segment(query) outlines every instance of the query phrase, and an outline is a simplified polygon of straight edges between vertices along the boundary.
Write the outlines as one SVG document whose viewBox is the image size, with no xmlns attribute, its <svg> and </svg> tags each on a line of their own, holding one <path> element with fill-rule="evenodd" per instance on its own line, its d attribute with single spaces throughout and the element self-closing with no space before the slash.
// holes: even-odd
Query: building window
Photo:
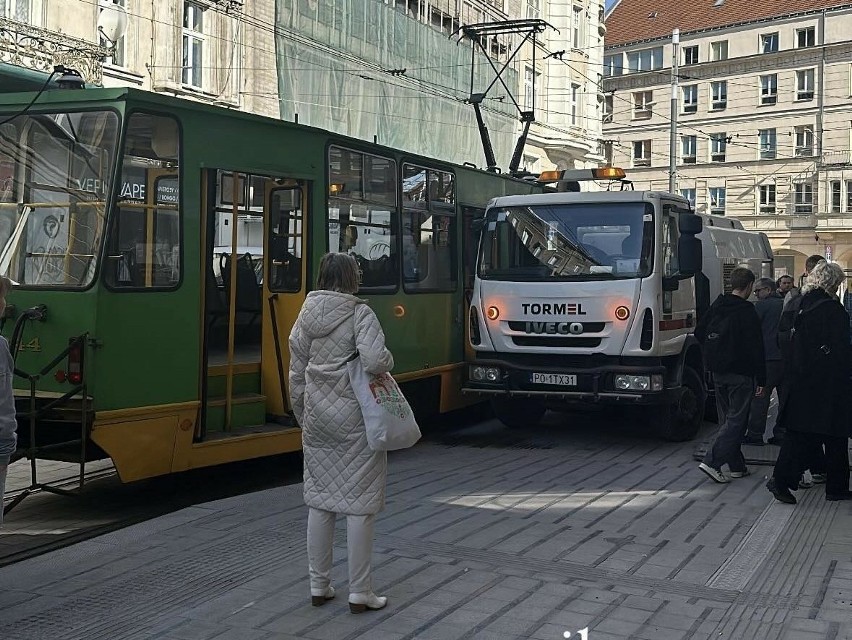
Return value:
<svg viewBox="0 0 852 640">
<path fill-rule="evenodd" d="M 759 155 L 760 159 L 775 159 L 777 151 L 776 132 L 775 128 L 759 130 Z"/>
<path fill-rule="evenodd" d="M 580 102 L 579 97 L 581 86 L 577 84 L 571 84 L 571 125 L 575 126 L 579 124 L 580 115 L 579 111 L 580 107 Z"/>
<path fill-rule="evenodd" d="M 683 102 L 682 112 L 685 114 L 696 113 L 698 108 L 698 85 L 689 85 L 682 88 Z"/>
<path fill-rule="evenodd" d="M 623 54 L 620 53 L 604 56 L 604 76 L 606 77 L 623 75 Z"/>
<path fill-rule="evenodd" d="M 761 89 L 761 105 L 773 105 L 777 103 L 777 93 L 778 87 L 777 78 L 777 74 L 761 75 L 760 77 Z"/>
<path fill-rule="evenodd" d="M 651 140 L 633 141 L 633 167 L 647 167 L 651 166 Z"/>
<path fill-rule="evenodd" d="M 813 207 L 813 185 L 809 182 L 804 182 L 794 184 L 794 212 L 798 214 L 808 214 L 812 213 Z"/>
<path fill-rule="evenodd" d="M 0 18 L 7 18 L 27 25 L 31 24 L 32 10 L 32 0 L 0 0 Z"/>
<path fill-rule="evenodd" d="M 714 133 L 710 135 L 711 151 L 711 162 L 725 162 L 726 158 L 726 150 L 727 140 L 726 133 L 723 132 L 719 133 Z"/>
<path fill-rule="evenodd" d="M 640 120 L 648 119 L 652 117 L 653 92 L 651 91 L 633 92 L 633 119 Z"/>
<path fill-rule="evenodd" d="M 695 208 L 696 198 L 696 189 L 692 188 L 687 188 L 685 189 L 680 189 L 680 195 L 688 201 L 693 209 Z"/>
<path fill-rule="evenodd" d="M 795 134 L 795 156 L 813 156 L 814 130 L 813 125 L 805 125 L 803 126 L 796 126 L 794 130 Z"/>
<path fill-rule="evenodd" d="M 663 46 L 629 52 L 627 53 L 628 67 L 628 72 L 641 72 L 654 70 L 662 68 L 663 64 Z"/>
<path fill-rule="evenodd" d="M 812 26 L 796 30 L 796 36 L 797 48 L 815 47 L 815 27 Z"/>
<path fill-rule="evenodd" d="M 713 61 L 723 61 L 728 59 L 728 41 L 726 40 L 713 42 L 711 44 L 711 56 Z"/>
<path fill-rule="evenodd" d="M 692 46 L 688 46 L 683 48 L 684 60 L 684 65 L 691 65 L 698 64 L 699 60 L 699 48 L 696 44 Z"/>
<path fill-rule="evenodd" d="M 535 82 L 540 73 L 535 73 L 531 67 L 525 67 L 524 84 L 524 108 L 528 111 L 533 110 L 534 106 L 535 88 Z"/>
<path fill-rule="evenodd" d="M 108 49 L 114 45 L 114 49 L 111 51 L 111 55 L 105 59 L 105 64 L 121 67 L 126 67 L 126 40 L 124 36 L 120 37 L 117 41 L 111 43 L 102 36 L 99 36 L 100 45 Z M 124 7 L 126 6 L 126 0 L 100 0 L 100 11 L 111 4 L 115 4 Z M 0 7 L 3 3 L 3 0 L 0 0 Z"/>
<path fill-rule="evenodd" d="M 613 165 L 614 157 L 614 144 L 612 140 L 602 141 L 603 146 L 603 150 L 602 154 L 604 158 L 606 165 L 611 166 Z"/>
<path fill-rule="evenodd" d="M 612 123 L 613 119 L 614 101 L 613 95 L 605 95 L 604 103 L 603 118 L 603 124 Z"/>
<path fill-rule="evenodd" d="M 526 0 L 526 19 L 536 19 L 540 17 L 540 6 L 541 0 Z"/>
<path fill-rule="evenodd" d="M 695 135 L 681 136 L 681 159 L 683 164 L 695 164 L 697 159 L 697 138 Z"/>
<path fill-rule="evenodd" d="M 573 19 L 572 31 L 573 37 L 573 48 L 582 50 L 586 48 L 584 22 L 585 24 L 583 8 L 582 7 L 574 6 L 572 15 Z"/>
<path fill-rule="evenodd" d="M 776 211 L 776 186 L 773 184 L 769 185 L 759 185 L 759 212 L 762 214 L 774 214 Z"/>
<path fill-rule="evenodd" d="M 714 215 L 725 215 L 726 201 L 726 187 L 714 187 L 710 189 L 710 200 L 711 208 L 710 213 Z"/>
<path fill-rule="evenodd" d="M 846 212 L 852 212 L 852 181 L 846 181 Z"/>
<path fill-rule="evenodd" d="M 842 186 L 840 181 L 830 181 L 831 207 L 831 213 L 841 213 L 841 188 Z"/>
<path fill-rule="evenodd" d="M 183 38 L 183 56 L 182 79 L 183 84 L 198 88 L 202 88 L 203 56 L 203 44 L 204 40 L 203 29 L 203 13 L 201 7 L 191 2 L 185 2 L 184 7 Z"/>
<path fill-rule="evenodd" d="M 777 31 L 772 33 L 764 34 L 760 34 L 760 50 L 763 54 L 768 53 L 777 52 L 779 48 L 779 35 Z"/>
<path fill-rule="evenodd" d="M 727 105 L 727 81 L 716 81 L 711 83 L 711 88 L 712 110 L 724 110 Z"/>
<path fill-rule="evenodd" d="M 796 71 L 796 80 L 797 86 L 796 99 L 800 101 L 808 101 L 813 100 L 814 94 L 814 69 L 808 69 Z"/>
</svg>

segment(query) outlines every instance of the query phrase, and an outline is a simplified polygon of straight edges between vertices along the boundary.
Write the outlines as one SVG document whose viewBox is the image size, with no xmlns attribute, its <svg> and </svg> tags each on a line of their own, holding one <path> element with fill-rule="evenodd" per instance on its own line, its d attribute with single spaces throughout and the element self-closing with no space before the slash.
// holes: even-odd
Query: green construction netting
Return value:
<svg viewBox="0 0 852 640">
<path fill-rule="evenodd" d="M 470 94 L 471 50 L 468 42 L 461 43 L 377 0 L 276 0 L 277 31 L 276 46 L 281 119 L 292 121 L 298 113 L 298 122 L 355 137 L 425 155 L 459 163 L 470 162 L 484 166 L 484 155 L 472 105 L 460 102 Z M 510 99 L 490 99 L 507 93 L 498 83 L 485 101 L 485 118 L 499 167 L 506 169 L 513 149 L 517 115 Z M 475 91 L 483 91 L 494 78 L 494 72 L 479 52 L 474 73 Z M 517 71 L 510 68 L 503 74 L 508 87 L 518 87 Z M 374 70 L 376 65 L 385 70 L 406 69 L 405 78 Z"/>
</svg>

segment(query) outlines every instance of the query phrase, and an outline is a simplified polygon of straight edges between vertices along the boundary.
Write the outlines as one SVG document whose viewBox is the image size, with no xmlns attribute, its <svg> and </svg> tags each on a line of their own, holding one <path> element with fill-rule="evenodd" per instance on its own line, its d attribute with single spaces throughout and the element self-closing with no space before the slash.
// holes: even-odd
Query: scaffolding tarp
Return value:
<svg viewBox="0 0 852 640">
<path fill-rule="evenodd" d="M 276 54 L 281 118 L 306 124 L 428 156 L 459 163 L 470 162 L 483 166 L 484 154 L 472 106 L 462 101 L 470 95 L 471 49 L 469 41 L 458 44 L 446 34 L 378 0 L 276 0 Z M 508 167 L 516 130 L 516 117 L 511 101 L 496 99 L 505 92 L 498 83 L 485 102 L 485 119 L 499 165 Z M 492 82 L 494 72 L 479 52 L 474 73 L 474 92 L 482 92 Z M 508 68 L 504 74 L 508 87 L 518 87 L 517 71 Z"/>
</svg>

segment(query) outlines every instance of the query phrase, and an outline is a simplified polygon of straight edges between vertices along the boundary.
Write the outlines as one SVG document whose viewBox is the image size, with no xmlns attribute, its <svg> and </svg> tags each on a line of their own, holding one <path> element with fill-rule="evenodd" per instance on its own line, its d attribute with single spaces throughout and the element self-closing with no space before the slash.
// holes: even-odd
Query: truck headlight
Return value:
<svg viewBox="0 0 852 640">
<path fill-rule="evenodd" d="M 471 366 L 469 373 L 471 380 L 483 382 L 498 382 L 500 379 L 500 369 L 496 367 L 476 366 Z"/>
<path fill-rule="evenodd" d="M 614 385 L 616 390 L 629 391 L 661 391 L 663 387 L 663 382 L 662 375 L 658 374 L 650 375 L 635 375 L 619 374 L 615 376 Z"/>
</svg>

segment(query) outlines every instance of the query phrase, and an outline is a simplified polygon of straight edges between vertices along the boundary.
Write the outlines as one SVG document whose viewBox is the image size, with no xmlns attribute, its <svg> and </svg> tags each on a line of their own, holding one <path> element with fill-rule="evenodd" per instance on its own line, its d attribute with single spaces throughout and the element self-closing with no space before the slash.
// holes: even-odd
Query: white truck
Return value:
<svg viewBox="0 0 852 640">
<path fill-rule="evenodd" d="M 466 368 L 464 392 L 490 396 L 497 417 L 509 427 L 534 426 L 548 409 L 565 409 L 576 403 L 598 403 L 633 407 L 663 438 L 678 441 L 692 439 L 700 427 L 708 397 L 708 381 L 701 348 L 693 334 L 697 321 L 725 286 L 727 274 L 736 266 L 748 266 L 759 277 L 772 275 L 772 251 L 765 234 L 746 231 L 735 219 L 694 213 L 688 201 L 674 194 L 646 191 L 610 191 L 499 197 L 489 203 L 482 226 L 467 332 L 473 355 Z"/>
</svg>

